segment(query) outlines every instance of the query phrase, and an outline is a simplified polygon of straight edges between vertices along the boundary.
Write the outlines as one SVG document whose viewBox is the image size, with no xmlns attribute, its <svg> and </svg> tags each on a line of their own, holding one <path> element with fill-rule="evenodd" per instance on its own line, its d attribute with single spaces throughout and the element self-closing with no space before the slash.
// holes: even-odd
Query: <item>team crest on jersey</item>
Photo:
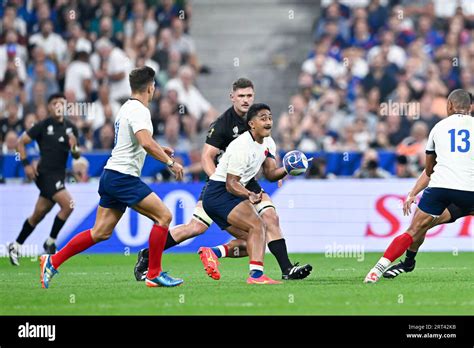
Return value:
<svg viewBox="0 0 474 348">
<path fill-rule="evenodd" d="M 59 189 L 64 187 L 64 185 L 62 181 L 57 181 L 55 185 L 56 189 L 59 190 Z"/>
<path fill-rule="evenodd" d="M 233 129 L 233 134 L 234 132 L 233 137 L 235 138 L 239 136 L 239 130 L 237 126 L 236 125 Z"/>
<path fill-rule="evenodd" d="M 47 135 L 53 135 L 54 133 L 54 129 L 53 125 L 49 125 L 47 128 Z"/>
<path fill-rule="evenodd" d="M 62 136 L 57 140 L 60 142 L 64 142 L 64 137 Z"/>
</svg>

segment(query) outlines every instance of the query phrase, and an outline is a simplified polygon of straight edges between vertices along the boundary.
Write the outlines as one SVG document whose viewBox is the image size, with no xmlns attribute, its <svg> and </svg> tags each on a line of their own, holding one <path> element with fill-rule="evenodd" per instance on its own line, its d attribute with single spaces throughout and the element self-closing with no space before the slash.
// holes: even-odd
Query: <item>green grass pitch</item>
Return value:
<svg viewBox="0 0 474 348">
<path fill-rule="evenodd" d="M 186 283 L 176 288 L 147 288 L 143 282 L 136 282 L 132 274 L 136 255 L 101 254 L 78 255 L 64 264 L 48 289 L 40 289 L 38 261 L 25 258 L 21 259 L 21 267 L 11 267 L 7 258 L 0 259 L 0 315 L 232 315 L 470 315 L 474 314 L 474 253 L 420 253 L 417 259 L 417 269 L 412 273 L 402 275 L 393 280 L 382 279 L 378 284 L 363 284 L 362 279 L 382 253 L 366 253 L 363 263 L 351 258 L 326 258 L 324 254 L 293 254 L 290 259 L 311 263 L 314 269 L 310 277 L 302 281 L 288 281 L 281 285 L 265 286 L 247 285 L 245 281 L 248 271 L 247 258 L 221 260 L 221 280 L 216 281 L 206 276 L 197 254 L 164 254 L 164 265 L 171 275 L 183 277 Z M 268 275 L 277 278 L 281 275 L 272 255 L 267 254 L 265 267 Z"/>
</svg>

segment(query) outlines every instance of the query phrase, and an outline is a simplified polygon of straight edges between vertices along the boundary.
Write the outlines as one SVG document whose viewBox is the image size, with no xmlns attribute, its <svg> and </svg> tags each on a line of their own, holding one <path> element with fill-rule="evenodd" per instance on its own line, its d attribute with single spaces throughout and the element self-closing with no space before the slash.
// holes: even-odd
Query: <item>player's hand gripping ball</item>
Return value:
<svg viewBox="0 0 474 348">
<path fill-rule="evenodd" d="M 306 172 L 308 165 L 309 161 L 303 152 L 297 150 L 287 152 L 283 158 L 283 165 L 286 171 L 289 175 L 296 176 L 300 175 Z"/>
</svg>

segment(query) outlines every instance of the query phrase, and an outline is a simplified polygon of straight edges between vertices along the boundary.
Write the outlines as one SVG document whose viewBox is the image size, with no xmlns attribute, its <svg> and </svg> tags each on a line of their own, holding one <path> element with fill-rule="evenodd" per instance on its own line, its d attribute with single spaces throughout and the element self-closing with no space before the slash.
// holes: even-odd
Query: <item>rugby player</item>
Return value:
<svg viewBox="0 0 474 348">
<path fill-rule="evenodd" d="M 231 142 L 247 130 L 245 115 L 253 103 L 255 94 L 253 82 L 245 78 L 240 78 L 233 83 L 230 95 L 232 106 L 227 110 L 211 125 L 202 154 L 202 163 L 204 170 L 209 177 L 215 172 L 217 163 Z M 302 265 L 298 263 L 292 264 L 288 256 L 286 243 L 279 225 L 279 219 L 272 201 L 269 195 L 263 192 L 262 201 L 255 207 L 267 226 L 266 239 L 270 251 L 278 261 L 282 274 L 282 279 L 288 280 L 305 279 L 310 273 L 313 267 L 308 264 Z M 223 257 L 247 257 L 246 242 L 247 234 L 232 226 L 228 226 L 227 231 L 237 238 L 224 245 L 213 248 L 199 248 L 199 254 L 207 274 L 214 279 L 220 279 L 217 259 Z M 174 246 L 185 240 L 203 234 L 209 227 L 213 221 L 205 212 L 202 207 L 202 195 L 207 186 L 204 186 L 193 213 L 193 217 L 187 224 L 177 226 L 169 231 L 166 242 L 165 250 Z M 134 269 L 135 278 L 139 281 L 145 279 L 149 260 L 147 249 L 142 249 L 138 255 L 138 260 Z M 262 189 L 254 177 L 246 184 L 246 188 L 256 193 L 261 193 Z"/>
<path fill-rule="evenodd" d="M 466 90 L 456 89 L 448 95 L 447 110 L 448 117 L 437 123 L 431 130 L 426 147 L 426 175 L 430 178 L 428 186 L 424 191 L 412 221 L 407 231 L 394 239 L 376 265 L 370 270 L 365 279 L 364 283 L 376 283 L 388 268 L 392 262 L 402 255 L 414 242 L 421 243 L 428 229 L 437 223 L 447 207 L 453 204 L 463 211 L 470 212 L 474 210 L 474 159 L 473 152 L 474 118 L 470 115 L 471 103 L 471 96 Z"/>
<path fill-rule="evenodd" d="M 65 187 L 65 175 L 67 159 L 70 151 L 74 159 L 80 158 L 80 151 L 77 145 L 78 132 L 76 126 L 65 117 L 66 105 L 66 100 L 63 94 L 52 94 L 48 99 L 48 118 L 36 124 L 24 133 L 19 140 L 17 148 L 26 175 L 29 179 L 34 181 L 40 192 L 33 213 L 26 219 L 16 240 L 8 245 L 9 257 L 12 265 L 18 266 L 21 246 L 38 225 L 51 210 L 57 202 L 61 209 L 56 216 L 48 238 L 42 246 L 47 254 L 54 254 L 56 250 L 55 242 L 60 231 L 73 210 L 73 199 Z M 28 160 L 25 145 L 35 140 L 38 144 L 40 151 L 40 160 L 37 167 Z"/>
<path fill-rule="evenodd" d="M 73 256 L 91 247 L 97 243 L 109 239 L 114 229 L 128 206 L 151 219 L 154 223 L 149 236 L 150 262 L 146 282 L 147 287 L 156 287 L 161 286 L 170 287 L 180 285 L 184 280 L 175 278 L 162 271 L 161 260 L 169 225 L 172 219 L 171 213 L 158 196 L 144 183 L 139 179 L 147 152 L 156 159 L 167 164 L 168 168 L 173 172 L 178 180 L 182 180 L 183 172 L 183 167 L 170 158 L 172 150 L 168 148 L 162 148 L 152 137 L 153 130 L 150 113 L 148 106 L 153 97 L 155 90 L 154 79 L 155 71 L 147 66 L 141 68 L 134 69 L 129 75 L 129 79 L 132 95 L 130 99 L 123 104 L 116 118 L 115 125 L 115 146 L 100 178 L 99 189 L 100 200 L 95 223 L 93 227 L 74 236 L 67 245 L 54 255 L 43 255 L 40 262 L 41 282 L 43 288 L 48 288 L 50 282 L 60 265 Z"/>
</svg>

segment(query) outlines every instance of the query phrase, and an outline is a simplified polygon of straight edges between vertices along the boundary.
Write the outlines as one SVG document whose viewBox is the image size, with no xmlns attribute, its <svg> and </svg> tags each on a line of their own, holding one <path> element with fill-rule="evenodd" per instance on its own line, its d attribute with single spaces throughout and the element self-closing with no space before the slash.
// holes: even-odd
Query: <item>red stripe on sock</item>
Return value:
<svg viewBox="0 0 474 348">
<path fill-rule="evenodd" d="M 223 256 L 227 257 L 229 253 L 229 249 L 228 245 L 224 244 L 223 246 L 225 251 L 225 255 Z"/>
<path fill-rule="evenodd" d="M 161 262 L 164 249 L 168 233 L 168 227 L 161 226 L 154 224 L 150 233 L 149 240 L 149 270 L 148 268 L 147 278 L 152 279 L 156 277 L 161 273 L 162 269 Z"/>
<path fill-rule="evenodd" d="M 413 240 L 412 236 L 407 233 L 403 233 L 403 234 L 395 238 L 386 250 L 383 256 L 393 262 L 403 254 L 413 242 Z"/>
<path fill-rule="evenodd" d="M 75 236 L 58 252 L 51 257 L 51 262 L 53 267 L 57 269 L 60 265 L 73 256 L 87 249 L 97 243 L 93 241 L 91 234 L 91 229 L 81 232 Z"/>
<path fill-rule="evenodd" d="M 263 266 L 264 265 L 263 262 L 255 261 L 250 261 L 250 264 L 253 265 Z"/>
</svg>

